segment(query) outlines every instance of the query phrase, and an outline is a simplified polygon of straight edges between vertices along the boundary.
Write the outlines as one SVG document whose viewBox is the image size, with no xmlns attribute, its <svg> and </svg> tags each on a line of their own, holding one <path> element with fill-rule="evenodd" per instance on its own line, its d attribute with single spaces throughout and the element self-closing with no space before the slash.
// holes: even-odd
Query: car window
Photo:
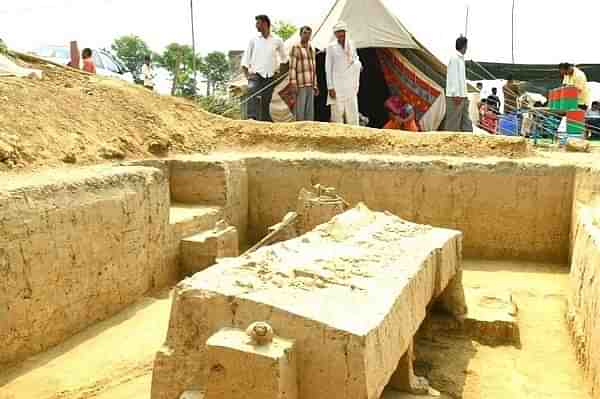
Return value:
<svg viewBox="0 0 600 399">
<path fill-rule="evenodd" d="M 127 73 L 125 72 L 130 72 L 126 66 L 123 63 L 120 59 L 113 57 L 111 57 L 111 61 L 112 59 L 117 65 L 122 72 Z"/>
<path fill-rule="evenodd" d="M 104 63 L 103 63 L 101 58 L 97 51 L 93 51 L 93 61 L 96 67 L 96 68 L 105 69 Z"/>
<path fill-rule="evenodd" d="M 108 70 L 114 73 L 119 73 L 120 71 L 119 67 L 112 60 L 112 59 L 105 54 L 101 54 L 101 57 L 104 63 L 104 69 Z"/>
</svg>

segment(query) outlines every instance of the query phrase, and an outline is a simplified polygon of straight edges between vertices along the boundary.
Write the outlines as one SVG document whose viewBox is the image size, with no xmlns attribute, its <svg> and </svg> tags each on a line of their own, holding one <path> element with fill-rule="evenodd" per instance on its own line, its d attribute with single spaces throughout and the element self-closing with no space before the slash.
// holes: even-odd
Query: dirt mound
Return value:
<svg viewBox="0 0 600 399">
<path fill-rule="evenodd" d="M 278 125 L 228 120 L 205 112 L 191 102 L 183 99 L 159 96 L 142 88 L 119 81 L 90 75 L 49 65 L 36 64 L 31 66 L 44 70 L 44 78 L 40 80 L 25 78 L 0 78 L 0 170 L 19 169 L 62 164 L 90 164 L 113 160 L 146 158 L 179 153 L 205 153 L 222 149 L 298 151 L 353 152 L 400 154 L 522 157 L 530 152 L 525 140 L 498 137 L 448 134 L 409 135 L 402 133 L 318 123 L 286 124 Z"/>
</svg>

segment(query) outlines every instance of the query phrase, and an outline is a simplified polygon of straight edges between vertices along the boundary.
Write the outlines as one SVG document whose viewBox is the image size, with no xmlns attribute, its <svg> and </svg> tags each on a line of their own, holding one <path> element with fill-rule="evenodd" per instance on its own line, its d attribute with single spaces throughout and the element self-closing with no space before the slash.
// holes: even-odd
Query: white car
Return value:
<svg viewBox="0 0 600 399">
<path fill-rule="evenodd" d="M 117 78 L 134 84 L 134 78 L 131 73 L 118 58 L 106 51 L 99 49 L 92 49 L 93 59 L 96 69 L 97 75 Z M 33 52 L 35 55 L 53 62 L 66 65 L 70 62 L 70 49 L 66 46 L 48 46 L 37 49 Z"/>
</svg>

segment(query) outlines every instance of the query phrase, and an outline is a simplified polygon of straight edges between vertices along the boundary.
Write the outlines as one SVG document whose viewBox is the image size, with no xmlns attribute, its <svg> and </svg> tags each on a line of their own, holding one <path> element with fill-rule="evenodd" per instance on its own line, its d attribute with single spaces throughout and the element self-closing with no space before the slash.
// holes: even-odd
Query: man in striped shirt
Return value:
<svg viewBox="0 0 600 399">
<path fill-rule="evenodd" d="M 314 121 L 314 98 L 319 95 L 316 72 L 316 60 L 315 51 L 310 43 L 312 28 L 305 26 L 300 29 L 300 35 L 301 39 L 300 43 L 293 46 L 290 52 L 290 66 L 289 73 L 291 89 L 296 94 L 295 117 L 297 121 Z"/>
</svg>

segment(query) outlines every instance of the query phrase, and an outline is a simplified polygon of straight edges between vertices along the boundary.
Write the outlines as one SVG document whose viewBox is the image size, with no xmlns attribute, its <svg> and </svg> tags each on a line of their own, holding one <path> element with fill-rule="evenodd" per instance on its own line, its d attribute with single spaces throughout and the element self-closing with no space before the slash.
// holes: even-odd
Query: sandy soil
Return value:
<svg viewBox="0 0 600 399">
<path fill-rule="evenodd" d="M 45 76 L 40 80 L 6 77 L 0 79 L 0 171 L 29 169 L 46 166 L 101 163 L 114 160 L 147 158 L 169 154 L 202 153 L 225 149 L 247 150 L 251 148 L 292 151 L 303 150 L 317 150 L 325 152 L 353 152 L 371 153 L 470 156 L 493 156 L 522 157 L 530 152 L 524 140 L 495 137 L 488 135 L 419 135 L 320 123 L 274 124 L 234 121 L 206 113 L 193 103 L 183 99 L 156 95 L 140 87 L 116 80 L 83 74 L 75 71 L 47 65 L 34 64 L 29 66 L 42 69 Z"/>
<path fill-rule="evenodd" d="M 512 292 L 513 298 L 519 309 L 519 320 L 522 347 L 518 349 L 513 347 L 492 347 L 481 345 L 472 340 L 453 337 L 437 337 L 435 341 L 420 339 L 417 344 L 418 372 L 427 376 L 434 387 L 445 393 L 445 398 L 484 399 L 503 399 L 508 398 L 531 399 L 588 399 L 583 383 L 583 375 L 577 364 L 564 318 L 568 285 L 568 268 L 542 264 L 503 261 L 499 262 L 477 261 L 467 261 L 464 277 L 465 286 L 508 290 Z"/>
<path fill-rule="evenodd" d="M 86 399 L 90 398 L 113 399 L 149 399 L 152 365 L 156 351 L 164 341 L 168 323 L 171 302 L 169 292 L 164 292 L 152 297 L 146 298 L 117 315 L 88 329 L 49 351 L 34 357 L 9 371 L 0 371 L 0 399 Z"/>
<path fill-rule="evenodd" d="M 417 371 L 428 376 L 433 386 L 444 393 L 443 398 L 488 399 L 587 399 L 580 370 L 577 366 L 564 319 L 565 302 L 568 280 L 568 271 L 565 267 L 531 263 L 509 262 L 467 261 L 464 279 L 466 287 L 489 287 L 510 290 L 519 307 L 522 348 L 485 346 L 471 340 L 453 337 L 437 337 L 435 341 L 419 340 L 417 346 Z M 0 399 L 149 399 L 152 361 L 156 350 L 164 341 L 170 308 L 168 294 L 164 293 L 156 298 L 147 298 L 118 315 L 85 331 L 56 348 L 32 359 L 12 370 L 0 372 Z"/>
</svg>

